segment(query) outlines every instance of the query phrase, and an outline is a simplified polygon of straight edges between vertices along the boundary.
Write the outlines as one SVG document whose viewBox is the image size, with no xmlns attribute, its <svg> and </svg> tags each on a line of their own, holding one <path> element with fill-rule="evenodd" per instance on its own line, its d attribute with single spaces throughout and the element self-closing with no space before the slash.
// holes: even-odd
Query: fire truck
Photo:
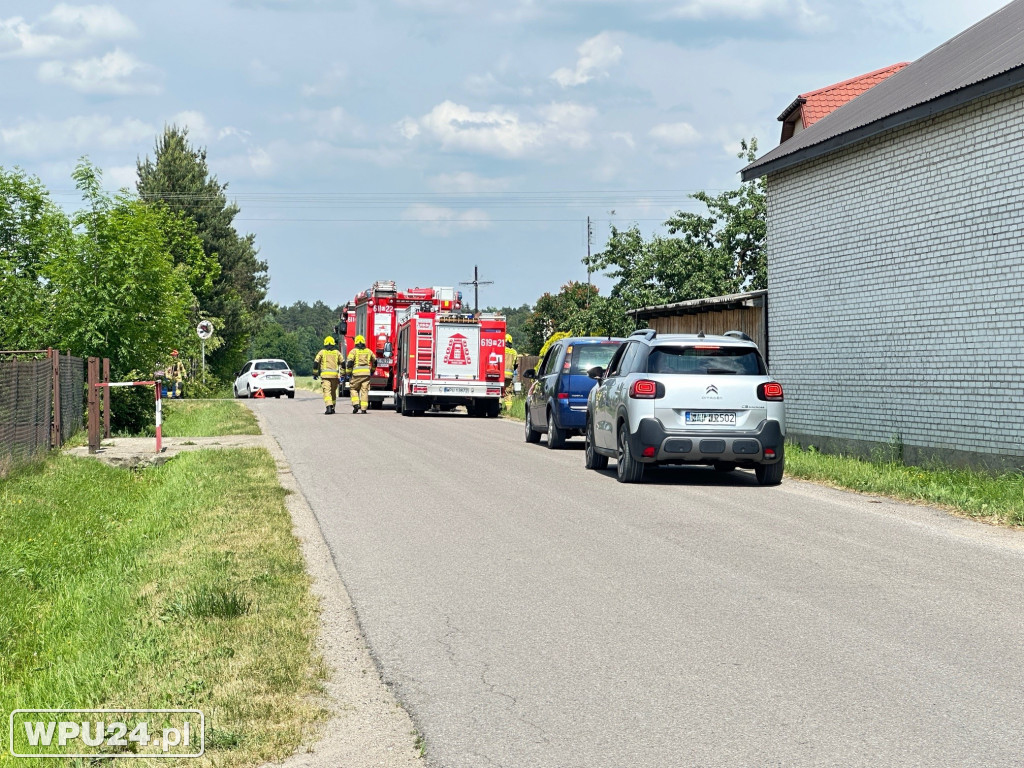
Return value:
<svg viewBox="0 0 1024 768">
<path fill-rule="evenodd" d="M 448 311 L 426 303 L 422 306 L 413 305 L 399 313 L 396 355 L 395 388 L 395 409 L 404 416 L 416 416 L 435 405 L 444 411 L 463 405 L 472 417 L 497 417 L 500 411 L 500 399 L 503 381 L 506 325 L 504 316 L 495 314 L 474 315 Z"/>
<path fill-rule="evenodd" d="M 371 409 L 381 409 L 385 400 L 394 397 L 395 385 L 395 346 L 397 330 L 397 314 L 410 306 L 429 306 L 440 311 L 455 312 L 461 310 L 461 293 L 451 288 L 412 288 L 399 292 L 394 281 L 377 281 L 368 289 L 359 293 L 345 306 L 343 355 L 347 356 L 354 347 L 355 336 L 361 335 L 365 338 L 367 347 L 374 351 L 377 361 L 376 368 L 371 374 L 369 404 Z M 342 396 L 348 396 L 348 387 L 344 386 Z"/>
</svg>

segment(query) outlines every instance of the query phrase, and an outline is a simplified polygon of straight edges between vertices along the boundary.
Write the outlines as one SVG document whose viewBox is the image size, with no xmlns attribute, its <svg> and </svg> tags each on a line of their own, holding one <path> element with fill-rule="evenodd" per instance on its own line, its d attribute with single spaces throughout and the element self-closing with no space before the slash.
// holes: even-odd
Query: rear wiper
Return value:
<svg viewBox="0 0 1024 768">
<path fill-rule="evenodd" d="M 731 375 L 736 374 L 736 371 L 731 369 L 709 368 L 707 370 L 707 374 L 727 374 Z"/>
</svg>

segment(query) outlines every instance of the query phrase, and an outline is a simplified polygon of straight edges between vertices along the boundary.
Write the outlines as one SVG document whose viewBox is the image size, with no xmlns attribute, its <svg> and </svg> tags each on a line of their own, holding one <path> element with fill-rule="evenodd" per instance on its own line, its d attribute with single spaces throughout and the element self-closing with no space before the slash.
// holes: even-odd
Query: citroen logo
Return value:
<svg viewBox="0 0 1024 768">
<path fill-rule="evenodd" d="M 718 390 L 716 386 L 714 385 L 709 385 L 706 389 L 705 395 L 706 394 L 718 394 Z"/>
</svg>

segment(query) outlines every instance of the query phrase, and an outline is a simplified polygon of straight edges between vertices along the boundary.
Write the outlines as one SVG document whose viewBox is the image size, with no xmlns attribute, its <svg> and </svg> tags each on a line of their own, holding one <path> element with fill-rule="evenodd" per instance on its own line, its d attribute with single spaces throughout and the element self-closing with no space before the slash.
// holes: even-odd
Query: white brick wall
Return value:
<svg viewBox="0 0 1024 768">
<path fill-rule="evenodd" d="M 868 448 L 888 444 L 898 435 L 912 461 L 934 453 L 973 463 L 1024 465 L 1024 88 L 1018 88 L 895 130 L 814 161 L 768 176 L 769 337 L 772 371 L 786 387 L 788 433 L 802 443 Z"/>
</svg>

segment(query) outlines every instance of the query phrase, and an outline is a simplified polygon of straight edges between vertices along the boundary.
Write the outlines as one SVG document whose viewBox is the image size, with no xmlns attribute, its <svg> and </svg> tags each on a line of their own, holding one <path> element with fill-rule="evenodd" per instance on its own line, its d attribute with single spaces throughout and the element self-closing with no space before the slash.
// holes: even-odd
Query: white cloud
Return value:
<svg viewBox="0 0 1024 768">
<path fill-rule="evenodd" d="M 117 49 L 101 57 L 65 63 L 56 61 L 46 62 L 40 65 L 38 74 L 41 82 L 64 85 L 82 93 L 124 95 L 157 94 L 161 87 L 151 80 L 155 70 L 129 54 Z"/>
<path fill-rule="evenodd" d="M 307 98 L 332 96 L 338 93 L 349 77 L 348 68 L 342 64 L 334 64 L 328 71 L 323 74 L 317 82 L 303 85 L 301 89 L 302 95 Z"/>
<path fill-rule="evenodd" d="M 449 174 L 439 174 L 429 180 L 430 187 L 437 192 L 464 194 L 471 194 L 501 192 L 507 190 L 511 184 L 511 180 L 507 178 L 486 178 L 470 172 L 458 172 Z"/>
<path fill-rule="evenodd" d="M 138 33 L 135 25 L 112 6 L 104 5 L 73 6 L 61 3 L 34 24 L 19 16 L 0 20 L 0 58 L 52 56 L 83 49 L 98 41 L 110 41 L 134 36 Z"/>
<path fill-rule="evenodd" d="M 579 56 L 574 69 L 560 68 L 549 77 L 564 88 L 572 87 L 586 83 L 597 77 L 607 76 L 609 68 L 618 62 L 622 56 L 622 48 L 614 42 L 609 32 L 603 32 L 598 35 L 587 40 L 578 47 L 577 51 Z"/>
<path fill-rule="evenodd" d="M 451 101 L 444 101 L 420 119 L 404 118 L 397 127 L 404 137 L 411 140 L 422 136 L 436 141 L 446 150 L 467 151 L 509 157 L 520 157 L 557 146 L 567 146 L 575 150 L 589 144 L 590 136 L 587 126 L 597 113 L 591 108 L 571 103 L 555 103 L 536 110 L 539 120 L 524 120 L 515 111 L 499 108 L 479 112 Z"/>
<path fill-rule="evenodd" d="M 167 121 L 169 125 L 173 125 L 182 128 L 187 128 L 190 140 L 201 142 L 207 142 L 215 136 L 220 139 L 224 134 L 224 130 L 234 130 L 232 129 L 223 129 L 217 132 L 210 124 L 203 113 L 193 110 L 186 110 L 175 114 Z"/>
<path fill-rule="evenodd" d="M 665 123 L 654 126 L 648 134 L 659 143 L 671 147 L 681 147 L 691 145 L 700 140 L 700 135 L 693 126 L 685 122 Z"/>
<path fill-rule="evenodd" d="M 450 208 L 421 203 L 415 203 L 402 212 L 401 218 L 407 221 L 422 222 L 421 230 L 426 234 L 437 236 L 448 236 L 456 231 L 472 231 L 488 229 L 491 225 L 490 215 L 482 209 L 470 209 L 459 211 Z"/>
<path fill-rule="evenodd" d="M 76 6 L 60 3 L 47 15 L 41 19 L 40 25 L 47 29 L 51 29 L 69 38 L 83 38 L 98 40 L 112 40 L 135 36 L 139 33 L 133 22 L 110 5 L 96 5 Z"/>
<path fill-rule="evenodd" d="M 134 190 L 137 179 L 137 168 L 135 165 L 112 166 L 104 169 L 104 176 L 105 186 L 119 189 L 126 188 Z"/>
<path fill-rule="evenodd" d="M 319 110 L 304 109 L 289 118 L 309 125 L 316 136 L 323 139 L 336 140 L 343 138 L 362 138 L 365 134 L 363 126 L 343 108 L 338 105 L 329 109 Z"/>
<path fill-rule="evenodd" d="M 610 134 L 611 138 L 621 141 L 631 149 L 635 148 L 635 141 L 631 132 L 624 131 L 622 132 L 614 132 Z"/>
<path fill-rule="evenodd" d="M 69 151 L 93 151 L 99 148 L 124 150 L 152 140 L 158 132 L 157 126 L 132 118 L 127 118 L 117 122 L 107 115 L 83 115 L 60 120 L 24 120 L 12 125 L 0 125 L 0 142 L 6 152 L 37 156 L 42 155 L 53 155 Z"/>
<path fill-rule="evenodd" d="M 722 18 L 739 19 L 745 21 L 754 21 L 769 17 L 774 17 L 795 21 L 799 27 L 814 28 L 827 23 L 827 17 L 813 10 L 806 0 L 684 0 L 668 10 L 666 15 L 676 18 L 700 20 Z"/>
</svg>

